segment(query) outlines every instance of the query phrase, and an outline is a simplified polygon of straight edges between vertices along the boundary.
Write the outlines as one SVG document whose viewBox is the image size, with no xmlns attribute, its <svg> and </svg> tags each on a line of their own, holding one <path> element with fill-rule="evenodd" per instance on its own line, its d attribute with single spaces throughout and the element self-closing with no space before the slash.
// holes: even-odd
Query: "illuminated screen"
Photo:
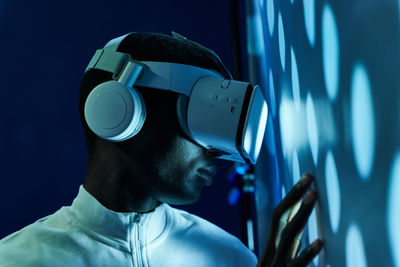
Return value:
<svg viewBox="0 0 400 267">
<path fill-rule="evenodd" d="M 269 221 L 273 209 L 305 172 L 311 173 L 316 177 L 315 188 L 319 194 L 319 200 L 304 233 L 302 249 L 319 237 L 325 241 L 324 251 L 312 262 L 311 266 L 400 266 L 400 74 L 400 28 L 399 1 L 366 1 L 264 0 L 248 0 L 247 5 L 247 50 L 249 58 L 249 82 L 260 84 L 267 99 L 269 109 L 267 126 L 262 150 L 256 167 L 257 185 L 258 235 L 260 250 L 264 248 L 267 240 L 268 230 L 263 222 Z"/>
</svg>

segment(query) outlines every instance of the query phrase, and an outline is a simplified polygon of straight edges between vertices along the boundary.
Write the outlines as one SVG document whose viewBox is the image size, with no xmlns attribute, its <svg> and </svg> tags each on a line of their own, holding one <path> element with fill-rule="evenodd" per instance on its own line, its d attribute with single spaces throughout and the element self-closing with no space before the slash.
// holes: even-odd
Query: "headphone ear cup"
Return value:
<svg viewBox="0 0 400 267">
<path fill-rule="evenodd" d="M 118 142 L 123 141 L 137 134 L 144 124 L 146 113 L 145 105 L 142 97 L 138 91 L 133 88 L 128 88 L 123 84 L 114 80 L 110 80 L 95 87 L 86 99 L 84 111 L 86 121 L 90 129 L 98 136 L 106 140 Z"/>
</svg>

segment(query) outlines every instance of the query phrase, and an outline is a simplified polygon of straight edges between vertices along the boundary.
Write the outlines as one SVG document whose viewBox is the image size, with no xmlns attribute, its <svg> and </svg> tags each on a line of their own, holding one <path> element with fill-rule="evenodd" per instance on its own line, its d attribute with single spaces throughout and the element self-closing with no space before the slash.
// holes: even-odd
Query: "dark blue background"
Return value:
<svg viewBox="0 0 400 267">
<path fill-rule="evenodd" d="M 1 169 L 0 204 L 1 219 L 0 234 L 1 238 L 55 211 L 64 205 L 70 205 L 84 179 L 87 163 L 87 153 L 78 110 L 78 88 L 83 72 L 95 50 L 101 47 L 110 39 L 132 31 L 149 31 L 169 34 L 173 30 L 214 50 L 231 71 L 233 68 L 229 0 L 176 1 L 35 1 L 2 1 L 0 8 L 0 41 L 1 75 L 2 79 L 0 113 L 1 129 L 0 133 Z M 195 205 L 181 207 L 207 219 L 239 237 L 240 233 L 240 212 L 238 208 L 229 206 L 226 200 L 230 188 L 226 178 L 231 164 L 223 161 L 218 161 L 219 170 L 213 186 L 204 190 L 201 200 Z"/>
</svg>

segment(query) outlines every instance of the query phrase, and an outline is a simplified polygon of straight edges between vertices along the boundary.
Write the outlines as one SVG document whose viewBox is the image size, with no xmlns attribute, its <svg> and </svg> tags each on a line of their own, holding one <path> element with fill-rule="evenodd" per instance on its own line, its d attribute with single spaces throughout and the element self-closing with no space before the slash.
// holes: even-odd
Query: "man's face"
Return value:
<svg viewBox="0 0 400 267">
<path fill-rule="evenodd" d="M 169 146 L 166 146 L 154 159 L 153 163 L 155 167 L 154 176 L 152 183 L 155 190 L 153 191 L 154 197 L 162 202 L 173 204 L 189 204 L 198 200 L 202 191 L 203 186 L 212 184 L 212 176 L 215 175 L 216 169 L 211 157 L 205 153 L 201 147 L 182 136 L 176 135 L 170 139 Z"/>
<path fill-rule="evenodd" d="M 211 176 L 215 175 L 216 167 L 213 161 L 213 157 L 207 153 L 204 149 L 187 138 L 180 127 L 176 117 L 175 109 L 170 106 L 164 109 L 159 106 L 154 110 L 156 103 L 154 100 L 151 104 L 147 104 L 148 114 L 144 125 L 138 135 L 121 143 L 124 151 L 132 162 L 131 177 L 136 176 L 140 173 L 139 177 L 140 181 L 133 181 L 130 186 L 137 187 L 140 183 L 140 187 L 144 188 L 149 195 L 155 199 L 168 204 L 191 204 L 198 200 L 201 194 L 203 186 L 211 184 Z M 166 102 L 173 103 L 175 98 L 169 99 L 164 99 Z"/>
</svg>

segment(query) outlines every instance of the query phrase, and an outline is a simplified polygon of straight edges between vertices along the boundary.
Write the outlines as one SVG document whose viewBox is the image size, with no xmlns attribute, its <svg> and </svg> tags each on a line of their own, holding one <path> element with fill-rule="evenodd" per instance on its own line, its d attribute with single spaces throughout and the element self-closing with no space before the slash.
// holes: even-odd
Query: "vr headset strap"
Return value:
<svg viewBox="0 0 400 267">
<path fill-rule="evenodd" d="M 172 91 L 189 96 L 194 85 L 201 77 L 208 76 L 224 79 L 218 72 L 190 65 L 166 62 L 144 61 L 139 61 L 133 60 L 129 54 L 118 52 L 117 49 L 123 39 L 133 33 L 130 33 L 114 39 L 108 42 L 103 49 L 98 49 L 86 69 L 86 73 L 89 69 L 98 69 L 113 73 L 113 78 L 117 81 L 120 74 L 128 63 L 132 63 L 144 68 L 144 70 L 141 74 L 135 81 L 134 85 Z"/>
<path fill-rule="evenodd" d="M 223 79 L 219 74 L 213 71 L 189 65 L 176 63 L 162 62 L 142 61 L 141 63 L 145 65 L 145 70 L 140 78 L 135 82 L 135 86 L 139 86 L 155 88 L 163 90 L 168 90 L 189 96 L 194 85 L 201 77 L 208 76 Z"/>
</svg>

